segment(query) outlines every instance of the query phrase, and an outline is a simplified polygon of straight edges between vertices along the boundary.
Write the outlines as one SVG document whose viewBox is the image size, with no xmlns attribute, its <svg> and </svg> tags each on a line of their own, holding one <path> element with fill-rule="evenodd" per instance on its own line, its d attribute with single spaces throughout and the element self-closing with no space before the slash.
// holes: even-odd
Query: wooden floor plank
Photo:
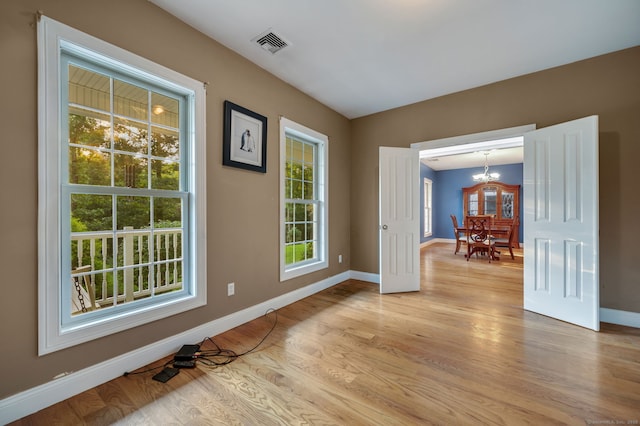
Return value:
<svg viewBox="0 0 640 426">
<path fill-rule="evenodd" d="M 276 327 L 260 348 L 228 365 L 212 368 L 199 364 L 196 369 L 186 369 L 164 385 L 151 380 L 152 373 L 122 377 L 102 385 L 18 421 L 15 425 L 66 424 L 188 424 L 201 425 L 378 424 L 382 425 L 439 424 L 636 424 L 640 419 L 640 330 L 603 323 L 599 333 L 522 310 L 522 250 L 490 264 L 482 257 L 467 260 L 461 255 L 454 255 L 452 244 L 434 244 L 421 251 L 421 292 L 380 295 L 376 285 L 352 279 L 278 310 Z M 271 313 L 213 338 L 217 345 L 240 352 L 250 349 L 270 330 L 276 315 Z M 206 342 L 203 348 L 213 348 L 212 343 Z"/>
</svg>

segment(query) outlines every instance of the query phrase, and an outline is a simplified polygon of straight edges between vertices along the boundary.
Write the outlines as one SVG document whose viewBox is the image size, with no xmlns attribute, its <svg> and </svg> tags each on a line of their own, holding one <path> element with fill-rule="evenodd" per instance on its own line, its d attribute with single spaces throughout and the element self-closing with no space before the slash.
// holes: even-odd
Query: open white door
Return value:
<svg viewBox="0 0 640 426">
<path fill-rule="evenodd" d="M 524 279 L 524 309 L 599 331 L 599 266 L 598 163 L 598 116 L 592 116 L 581 119 L 525 133 L 524 148 Z"/>
<path fill-rule="evenodd" d="M 416 149 L 380 147 L 379 154 L 379 205 L 380 287 L 380 293 L 390 293 L 416 291 L 420 290 L 419 237 L 420 222 L 419 213 L 420 189 L 419 153 Z"/>
</svg>

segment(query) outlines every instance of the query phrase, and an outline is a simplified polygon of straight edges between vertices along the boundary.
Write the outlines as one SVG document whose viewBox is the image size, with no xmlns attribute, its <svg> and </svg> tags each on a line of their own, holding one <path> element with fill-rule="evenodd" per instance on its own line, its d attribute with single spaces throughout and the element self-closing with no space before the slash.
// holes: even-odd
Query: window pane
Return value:
<svg viewBox="0 0 640 426">
<path fill-rule="evenodd" d="M 304 144 L 301 142 L 293 139 L 292 144 L 292 151 L 291 153 L 293 162 L 301 165 L 303 161 L 304 156 L 303 152 L 304 148 Z"/>
<path fill-rule="evenodd" d="M 294 179 L 302 179 L 302 163 L 294 161 L 290 161 L 291 171 L 291 177 Z"/>
<path fill-rule="evenodd" d="M 147 120 L 148 112 L 148 92 L 147 90 L 131 84 L 118 80 L 114 80 L 114 110 L 115 114 L 124 116 L 140 120 Z"/>
<path fill-rule="evenodd" d="M 179 136 L 178 132 L 156 127 L 152 127 L 152 136 L 151 141 L 152 150 L 151 154 L 157 157 L 170 158 L 174 160 L 179 160 Z"/>
<path fill-rule="evenodd" d="M 114 185 L 119 187 L 140 188 L 148 188 L 148 173 L 147 158 L 135 155 L 119 154 L 114 154 Z"/>
<path fill-rule="evenodd" d="M 303 196 L 304 194 L 304 199 L 310 200 L 314 198 L 314 187 L 312 182 L 305 182 L 304 185 L 304 191 Z"/>
<path fill-rule="evenodd" d="M 306 220 L 309 221 L 315 221 L 316 219 L 317 206 L 314 204 L 310 204 L 308 205 L 307 206 L 307 215 Z"/>
<path fill-rule="evenodd" d="M 295 229 L 293 225 L 291 224 L 286 224 L 285 227 L 285 241 L 286 243 L 290 243 L 294 241 L 294 237 Z"/>
<path fill-rule="evenodd" d="M 123 151 L 134 152 L 144 154 L 148 154 L 148 130 L 146 124 L 124 119 L 116 118 L 114 121 L 114 149 Z"/>
<path fill-rule="evenodd" d="M 303 224 L 296 224 L 295 227 L 295 240 L 293 241 L 304 241 L 305 239 L 305 225 Z"/>
<path fill-rule="evenodd" d="M 117 229 L 121 230 L 127 227 L 131 227 L 135 229 L 149 228 L 150 222 L 150 198 L 142 196 L 117 196 Z"/>
<path fill-rule="evenodd" d="M 110 135 L 111 128 L 110 119 L 108 115 L 103 114 L 79 108 L 69 107 L 69 118 L 68 122 L 69 128 L 69 143 L 72 144 L 106 148 L 110 148 Z"/>
<path fill-rule="evenodd" d="M 296 254 L 296 249 L 297 245 L 293 244 L 294 245 L 289 245 L 286 247 L 287 253 L 287 264 L 292 264 L 298 261 Z"/>
<path fill-rule="evenodd" d="M 104 75 L 78 67 L 74 65 L 69 65 L 69 91 L 68 95 L 70 104 L 82 105 L 94 109 L 105 111 L 110 111 L 110 78 Z"/>
<path fill-rule="evenodd" d="M 151 93 L 151 109 L 152 113 L 151 120 L 152 122 L 166 126 L 177 128 L 179 127 L 179 100 L 153 92 Z"/>
<path fill-rule="evenodd" d="M 72 222 L 71 257 L 70 269 L 81 267 L 84 265 L 91 265 L 94 271 L 105 272 L 113 267 L 113 235 L 107 230 L 93 232 L 81 231 L 77 231 L 78 226 Z"/>
<path fill-rule="evenodd" d="M 292 198 L 292 191 L 291 181 L 290 179 L 286 179 L 285 182 L 285 190 L 284 197 L 290 199 Z"/>
<path fill-rule="evenodd" d="M 103 295 L 111 284 L 113 279 L 112 273 L 102 273 L 96 274 L 89 271 L 85 271 L 86 268 L 81 268 L 77 270 L 72 270 L 71 291 L 71 316 L 79 315 L 99 309 L 104 307 L 98 302 L 103 299 Z M 90 302 L 93 295 L 93 303 Z"/>
<path fill-rule="evenodd" d="M 109 186 L 111 184 L 110 175 L 111 166 L 110 161 L 110 154 L 91 149 L 69 147 L 69 183 L 76 184 Z"/>
<path fill-rule="evenodd" d="M 151 185 L 153 189 L 158 189 L 179 190 L 180 179 L 179 176 L 180 166 L 178 162 L 166 160 L 152 160 L 151 163 L 152 168 L 151 173 Z"/>
<path fill-rule="evenodd" d="M 314 224 L 312 223 L 308 223 L 306 224 L 305 233 L 305 239 L 308 240 L 313 240 L 314 238 Z"/>
<path fill-rule="evenodd" d="M 304 180 L 309 181 L 313 181 L 314 179 L 313 168 L 313 164 L 305 163 L 303 169 L 303 176 Z"/>
<path fill-rule="evenodd" d="M 182 227 L 182 203 L 180 198 L 170 198 L 154 197 L 154 228 L 178 228 Z"/>
<path fill-rule="evenodd" d="M 303 199 L 302 193 L 303 189 L 302 181 L 298 180 L 293 180 L 291 181 L 292 189 L 291 199 Z"/>
<path fill-rule="evenodd" d="M 113 229 L 112 212 L 112 195 L 82 194 L 71 194 L 71 226 L 72 232 L 103 231 L 109 231 Z"/>
<path fill-rule="evenodd" d="M 303 204 L 295 204 L 295 215 L 294 220 L 299 222 L 305 220 L 305 214 L 306 206 Z"/>
<path fill-rule="evenodd" d="M 294 204 L 292 203 L 286 203 L 285 206 L 285 221 L 287 222 L 291 222 L 293 219 Z"/>
<path fill-rule="evenodd" d="M 312 259 L 316 258 L 315 249 L 316 245 L 313 241 L 309 241 L 311 242 L 306 243 L 305 248 L 306 248 L 305 255 L 305 259 Z"/>
</svg>

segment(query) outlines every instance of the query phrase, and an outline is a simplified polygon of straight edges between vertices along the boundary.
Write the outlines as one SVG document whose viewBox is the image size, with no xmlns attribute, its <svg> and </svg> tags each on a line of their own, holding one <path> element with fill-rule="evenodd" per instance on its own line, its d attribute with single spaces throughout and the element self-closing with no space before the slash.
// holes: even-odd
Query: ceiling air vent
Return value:
<svg viewBox="0 0 640 426">
<path fill-rule="evenodd" d="M 281 37 L 270 30 L 256 37 L 251 41 L 255 41 L 259 46 L 273 54 L 277 52 L 290 45 L 290 44 Z"/>
</svg>

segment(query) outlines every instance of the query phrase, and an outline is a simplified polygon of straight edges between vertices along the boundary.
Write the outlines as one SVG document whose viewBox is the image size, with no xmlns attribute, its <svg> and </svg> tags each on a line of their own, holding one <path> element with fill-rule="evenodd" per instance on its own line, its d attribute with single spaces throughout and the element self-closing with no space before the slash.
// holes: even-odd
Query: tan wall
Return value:
<svg viewBox="0 0 640 426">
<path fill-rule="evenodd" d="M 635 246 L 640 230 L 633 213 L 640 210 L 640 199 L 633 189 L 640 149 L 640 47 L 358 119 L 351 122 L 250 63 L 143 0 L 1 0 L 0 5 L 0 94 L 0 142 L 1 222 L 0 267 L 0 336 L 5 350 L 0 352 L 0 398 L 45 383 L 62 371 L 77 371 L 348 269 L 377 273 L 377 146 L 407 146 L 413 142 L 533 123 L 541 127 L 593 114 L 600 114 L 601 250 L 602 306 L 640 312 L 639 267 Z M 37 149 L 36 32 L 34 14 L 39 9 L 52 18 L 209 84 L 207 97 L 208 251 L 208 306 L 39 358 L 37 354 Z M 278 116 L 284 116 L 328 135 L 330 159 L 330 269 L 281 284 L 278 279 Z M 268 174 L 259 174 L 221 166 L 223 101 L 227 99 L 268 117 Z M 226 282 L 236 282 L 236 297 L 226 297 Z M 346 263 L 339 265 L 336 261 L 338 254 L 343 254 Z"/>
<path fill-rule="evenodd" d="M 520 77 L 357 119 L 352 121 L 352 171 L 351 236 L 352 270 L 378 273 L 377 229 L 378 171 L 378 146 L 408 147 L 412 143 L 533 123 L 539 128 L 591 115 L 599 115 L 600 161 L 600 268 L 601 306 L 640 313 L 640 263 L 638 259 L 637 242 L 640 235 L 640 223 L 635 216 L 640 209 L 637 178 L 640 155 L 640 47 L 631 49 Z"/>
<path fill-rule="evenodd" d="M 0 5 L 0 95 L 0 142 L 1 222 L 0 267 L 0 334 L 4 350 L 0 351 L 0 398 L 47 382 L 61 372 L 79 370 L 157 341 L 349 269 L 350 252 L 349 211 L 350 121 L 194 30 L 145 0 L 88 1 L 82 0 L 1 0 Z M 150 324 L 41 357 L 37 356 L 37 83 L 35 14 L 39 9 L 52 18 L 208 84 L 207 96 L 208 290 L 208 303 L 205 307 Z M 330 200 L 330 268 L 283 284 L 279 282 L 278 227 L 279 220 L 278 116 L 284 116 L 329 136 Z M 267 174 L 262 174 L 222 166 L 223 100 L 229 100 L 268 117 Z M 236 282 L 236 296 L 226 297 L 226 283 Z M 337 264 L 338 253 L 344 255 L 344 264 Z"/>
</svg>

